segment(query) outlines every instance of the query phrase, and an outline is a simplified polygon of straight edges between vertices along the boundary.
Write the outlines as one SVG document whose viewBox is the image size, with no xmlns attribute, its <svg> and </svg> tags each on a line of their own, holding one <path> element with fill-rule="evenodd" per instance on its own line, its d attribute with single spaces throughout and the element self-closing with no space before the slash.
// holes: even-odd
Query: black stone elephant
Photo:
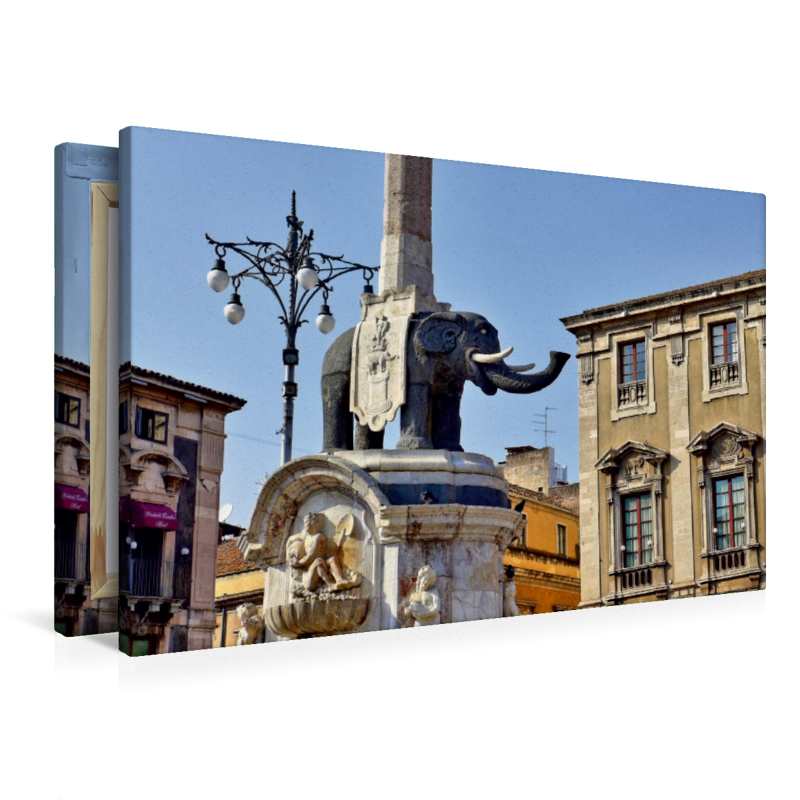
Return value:
<svg viewBox="0 0 800 800">
<path fill-rule="evenodd" d="M 497 330 L 485 317 L 473 313 L 435 312 L 421 314 L 410 322 L 406 355 L 406 401 L 400 410 L 401 435 L 396 449 L 441 449 L 463 451 L 460 441 L 461 426 L 460 407 L 465 381 L 473 381 L 486 395 L 494 395 L 499 389 L 505 392 L 527 394 L 543 390 L 557 379 L 570 355 L 552 350 L 549 364 L 543 371 L 532 374 L 521 374 L 536 365 L 513 367 L 503 361 L 513 348 L 501 352 Z M 383 447 L 383 431 L 375 432 L 357 423 L 354 436 L 354 416 L 350 410 L 351 361 L 355 328 L 342 334 L 330 347 L 324 359 L 322 378 L 324 452 L 357 449 L 379 449 Z"/>
</svg>

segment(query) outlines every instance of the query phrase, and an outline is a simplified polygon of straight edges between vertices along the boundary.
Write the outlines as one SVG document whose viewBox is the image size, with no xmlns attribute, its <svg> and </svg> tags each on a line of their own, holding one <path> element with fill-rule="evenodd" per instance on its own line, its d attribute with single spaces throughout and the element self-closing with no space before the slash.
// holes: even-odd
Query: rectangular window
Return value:
<svg viewBox="0 0 800 800">
<path fill-rule="evenodd" d="M 645 341 L 621 345 L 621 383 L 624 384 L 646 380 L 645 363 Z"/>
<path fill-rule="evenodd" d="M 565 525 L 557 524 L 557 549 L 559 555 L 566 555 L 567 543 L 567 531 Z"/>
<path fill-rule="evenodd" d="M 119 421 L 118 425 L 119 431 L 119 436 L 121 436 L 128 431 L 129 422 L 128 421 L 128 402 L 126 399 L 119 407 Z"/>
<path fill-rule="evenodd" d="M 167 415 L 145 408 L 137 407 L 136 412 L 136 425 L 135 432 L 138 437 L 146 440 L 163 443 L 167 442 Z"/>
<path fill-rule="evenodd" d="M 625 567 L 631 567 L 653 563 L 653 533 L 651 492 L 647 492 L 642 494 L 628 495 L 623 498 L 623 507 L 625 539 Z"/>
<path fill-rule="evenodd" d="M 745 542 L 745 503 L 744 478 L 741 474 L 734 477 L 718 479 L 714 481 L 715 497 L 715 532 L 716 549 L 721 550 L 744 546 Z"/>
<path fill-rule="evenodd" d="M 717 364 L 737 362 L 738 358 L 737 326 L 735 321 L 711 326 L 712 364 Z"/>
<path fill-rule="evenodd" d="M 75 427 L 79 427 L 80 423 L 80 400 L 60 392 L 55 392 L 55 421 L 63 423 Z"/>
</svg>

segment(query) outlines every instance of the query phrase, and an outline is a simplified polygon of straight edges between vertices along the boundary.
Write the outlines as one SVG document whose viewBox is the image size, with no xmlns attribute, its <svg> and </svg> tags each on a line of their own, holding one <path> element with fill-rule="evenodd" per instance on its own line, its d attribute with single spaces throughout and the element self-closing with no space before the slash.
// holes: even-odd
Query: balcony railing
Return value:
<svg viewBox="0 0 800 800">
<path fill-rule="evenodd" d="M 144 598 L 187 599 L 189 595 L 190 580 L 189 563 L 184 561 L 175 562 L 158 559 L 147 559 L 131 558 L 127 552 L 122 559 L 120 579 L 120 591 L 133 597 Z"/>
<path fill-rule="evenodd" d="M 716 552 L 711 555 L 710 560 L 713 570 L 714 575 L 718 577 L 723 577 L 727 575 L 732 574 L 747 567 L 747 550 L 742 548 L 737 548 L 729 550 Z"/>
<path fill-rule="evenodd" d="M 89 581 L 89 548 L 84 544 L 78 544 L 74 542 L 55 540 L 55 566 L 54 575 L 55 579 Z"/>
<path fill-rule="evenodd" d="M 647 382 L 645 380 L 618 385 L 618 409 L 625 409 L 640 406 L 647 405 Z"/>
<path fill-rule="evenodd" d="M 625 590 L 643 588 L 653 585 L 653 569 L 647 565 L 642 567 L 630 570 L 621 573 L 619 577 L 621 590 Z"/>
<path fill-rule="evenodd" d="M 738 362 L 725 362 L 727 363 L 712 364 L 710 368 L 710 389 L 718 389 L 738 385 L 739 381 L 739 366 Z"/>
</svg>

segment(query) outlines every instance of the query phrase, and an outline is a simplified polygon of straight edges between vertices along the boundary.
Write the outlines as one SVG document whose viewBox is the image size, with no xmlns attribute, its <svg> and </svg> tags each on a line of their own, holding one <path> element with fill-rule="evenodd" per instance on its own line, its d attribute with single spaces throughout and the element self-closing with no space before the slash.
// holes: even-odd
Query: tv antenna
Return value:
<svg viewBox="0 0 800 800">
<path fill-rule="evenodd" d="M 548 412 L 558 410 L 557 408 L 549 407 L 545 407 L 545 411 L 544 414 L 534 414 L 534 416 L 544 418 L 542 419 L 534 420 L 533 425 L 542 425 L 543 427 L 535 430 L 538 432 L 544 432 L 544 446 L 548 447 L 548 433 L 556 433 L 556 431 L 548 428 Z"/>
</svg>

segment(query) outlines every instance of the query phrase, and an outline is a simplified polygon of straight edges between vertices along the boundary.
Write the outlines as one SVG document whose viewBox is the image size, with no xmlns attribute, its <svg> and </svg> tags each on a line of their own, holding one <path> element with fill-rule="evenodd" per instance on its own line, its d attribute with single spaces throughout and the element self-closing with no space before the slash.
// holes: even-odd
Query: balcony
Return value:
<svg viewBox="0 0 800 800">
<path fill-rule="evenodd" d="M 55 561 L 54 576 L 56 580 L 89 581 L 89 549 L 87 545 L 73 542 L 55 540 Z"/>
<path fill-rule="evenodd" d="M 642 567 L 619 573 L 619 579 L 621 590 L 644 588 L 653 585 L 653 570 L 648 565 Z"/>
<path fill-rule="evenodd" d="M 127 552 L 121 559 L 120 592 L 135 598 L 150 599 L 188 599 L 190 584 L 189 561 L 174 562 L 158 559 L 132 559 Z"/>
<path fill-rule="evenodd" d="M 724 362 L 726 363 L 712 364 L 710 368 L 709 385 L 711 390 L 722 389 L 739 385 L 739 366 L 738 362 Z"/>
<path fill-rule="evenodd" d="M 664 597 L 667 591 L 666 576 L 667 564 L 664 560 L 641 565 L 628 567 L 620 567 L 607 573 L 612 579 L 612 593 L 608 596 L 608 601 L 619 602 L 624 601 L 625 598 L 649 595 L 655 597 Z"/>
<path fill-rule="evenodd" d="M 621 410 L 648 405 L 647 388 L 647 384 L 646 380 L 642 380 L 624 384 L 618 385 L 618 409 Z"/>
<path fill-rule="evenodd" d="M 742 580 L 747 578 L 753 588 L 759 588 L 765 574 L 765 569 L 759 562 L 759 545 L 751 544 L 723 550 L 717 550 L 701 554 L 707 565 L 707 574 L 700 577 L 698 584 L 703 585 L 715 585 L 719 587 L 727 581 L 733 582 L 729 585 L 742 587 Z M 726 591 L 718 587 L 714 592 Z"/>
</svg>

